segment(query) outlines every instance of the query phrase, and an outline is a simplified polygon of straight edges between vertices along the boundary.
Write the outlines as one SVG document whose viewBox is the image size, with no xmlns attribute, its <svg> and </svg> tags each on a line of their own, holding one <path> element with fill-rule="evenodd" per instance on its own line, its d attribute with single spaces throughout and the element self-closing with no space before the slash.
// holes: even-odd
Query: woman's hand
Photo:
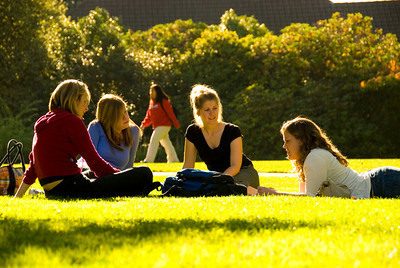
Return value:
<svg viewBox="0 0 400 268">
<path fill-rule="evenodd" d="M 277 190 L 273 189 L 275 188 L 265 187 L 260 186 L 256 189 L 258 190 L 258 194 L 261 195 L 276 195 L 278 194 Z"/>
</svg>

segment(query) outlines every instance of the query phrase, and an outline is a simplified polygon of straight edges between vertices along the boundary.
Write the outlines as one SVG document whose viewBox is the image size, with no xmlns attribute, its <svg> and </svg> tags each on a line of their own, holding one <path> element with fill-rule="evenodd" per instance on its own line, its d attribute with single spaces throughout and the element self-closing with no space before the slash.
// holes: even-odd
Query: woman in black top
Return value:
<svg viewBox="0 0 400 268">
<path fill-rule="evenodd" d="M 209 170 L 221 172 L 233 176 L 236 183 L 239 183 L 257 188 L 259 185 L 259 177 L 250 160 L 243 154 L 242 141 L 242 135 L 239 127 L 233 124 L 227 123 L 222 121 L 222 106 L 218 95 L 216 91 L 203 85 L 195 85 L 192 89 L 190 97 L 195 123 L 188 127 L 185 136 L 185 146 L 183 168 L 194 168 L 196 159 L 197 151 Z"/>
</svg>

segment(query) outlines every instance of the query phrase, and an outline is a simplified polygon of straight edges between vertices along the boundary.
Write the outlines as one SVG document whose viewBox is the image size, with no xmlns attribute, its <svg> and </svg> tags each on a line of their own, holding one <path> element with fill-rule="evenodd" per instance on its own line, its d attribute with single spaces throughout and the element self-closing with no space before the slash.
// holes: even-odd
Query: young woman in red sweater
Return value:
<svg viewBox="0 0 400 268">
<path fill-rule="evenodd" d="M 159 142 L 164 148 L 167 155 L 167 163 L 179 162 L 175 149 L 169 137 L 169 132 L 171 128 L 171 121 L 176 128 L 180 128 L 180 125 L 169 101 L 169 97 L 159 85 L 153 84 L 150 88 L 150 103 L 145 117 L 141 124 L 141 129 L 150 126 L 152 123 L 153 131 L 146 157 L 142 162 L 153 163 L 156 156 L 159 145 Z"/>
<path fill-rule="evenodd" d="M 80 198 L 96 198 L 118 196 L 131 196 L 140 195 L 148 184 L 152 184 L 152 171 L 147 167 L 137 167 L 125 170 L 121 172 L 113 167 L 99 156 L 94 147 L 82 118 L 84 114 L 88 109 L 88 104 L 90 100 L 90 93 L 86 84 L 77 80 L 67 80 L 60 83 L 52 93 L 49 104 L 49 112 L 39 118 L 34 127 L 34 133 L 32 151 L 29 156 L 30 164 L 24 175 L 23 181 L 14 197 L 22 197 L 37 178 L 42 186 L 47 196 L 71 197 Z M 77 164 L 77 158 L 80 154 L 98 178 L 90 179 L 82 173 Z"/>
</svg>

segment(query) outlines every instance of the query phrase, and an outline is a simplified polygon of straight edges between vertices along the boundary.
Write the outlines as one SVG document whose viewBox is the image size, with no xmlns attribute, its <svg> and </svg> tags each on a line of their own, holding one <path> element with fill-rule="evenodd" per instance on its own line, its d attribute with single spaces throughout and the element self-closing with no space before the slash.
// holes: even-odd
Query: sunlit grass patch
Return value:
<svg viewBox="0 0 400 268">
<path fill-rule="evenodd" d="M 400 263 L 400 199 L 381 199 L 357 200 L 334 198 L 275 196 L 240 196 L 201 198 L 164 198 L 153 194 L 149 197 L 129 197 L 88 200 L 57 200 L 47 199 L 42 195 L 35 196 L 27 195 L 21 199 L 13 200 L 7 196 L 0 197 L 0 260 L 3 267 L 87 267 L 271 267 L 398 267 Z M 261 185 L 277 188 L 282 191 L 297 191 L 298 183 L 296 177 L 260 176 Z M 396 160 L 351 160 L 351 164 L 362 170 L 368 170 L 381 165 L 396 165 Z M 154 180 L 163 181 L 166 176 L 155 176 Z M 275 163 L 271 162 L 264 170 L 268 172 Z M 160 163 L 158 171 L 165 171 Z"/>
<path fill-rule="evenodd" d="M 184 267 L 203 266 L 207 267 L 246 266 L 276 266 L 280 267 L 295 266 L 312 266 L 335 267 L 339 266 L 394 267 L 400 263 L 398 250 L 400 246 L 400 219 L 398 200 L 353 200 L 333 198 L 303 198 L 283 196 L 233 196 L 208 198 L 113 198 L 105 200 L 49 200 L 39 197 L 31 197 L 12 201 L 7 197 L 0 197 L 1 229 L 0 258 L 6 266 L 19 266 L 23 265 L 48 267 L 55 266 L 126 267 L 130 266 L 141 267 Z"/>
<path fill-rule="evenodd" d="M 291 173 L 293 169 L 291 162 L 287 160 L 264 160 L 260 161 L 252 161 L 256 170 L 260 173 Z M 367 171 L 371 169 L 383 166 L 395 166 L 400 167 L 400 159 L 349 159 L 350 167 L 359 172 Z M 176 172 L 182 168 L 182 163 L 135 163 L 135 166 L 141 165 L 145 165 L 149 167 L 153 172 Z M 208 170 L 206 166 L 203 162 L 197 162 L 195 168 L 204 170 Z"/>
</svg>

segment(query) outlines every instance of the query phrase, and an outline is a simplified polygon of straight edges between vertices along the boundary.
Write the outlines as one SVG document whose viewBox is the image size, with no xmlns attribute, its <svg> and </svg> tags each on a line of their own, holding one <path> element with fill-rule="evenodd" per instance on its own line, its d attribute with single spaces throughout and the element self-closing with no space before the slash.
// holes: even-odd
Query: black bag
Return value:
<svg viewBox="0 0 400 268">
<path fill-rule="evenodd" d="M 240 184 L 235 184 L 232 176 L 213 171 L 205 171 L 197 169 L 184 169 L 177 172 L 176 177 L 167 177 L 161 187 L 163 197 L 164 196 L 191 197 L 208 196 L 218 196 L 241 195 L 247 195 L 247 186 Z"/>
<path fill-rule="evenodd" d="M 23 146 L 21 142 L 16 141 L 15 139 L 11 139 L 8 143 L 7 148 L 7 152 L 5 156 L 0 160 L 0 195 L 14 195 L 18 189 L 22 181 L 24 175 L 25 169 L 25 165 L 23 157 L 22 150 Z M 21 161 L 21 167 L 15 167 L 13 166 L 19 157 Z M 13 158 L 12 156 L 15 150 L 17 150 Z M 5 163 L 8 165 L 5 166 L 1 166 Z"/>
<path fill-rule="evenodd" d="M 170 103 L 172 107 L 172 109 L 174 113 L 176 118 L 178 117 L 179 113 L 175 106 L 171 103 Z M 161 106 L 165 113 L 166 113 L 166 112 L 163 106 L 162 102 L 161 101 Z"/>
<path fill-rule="evenodd" d="M 179 113 L 177 109 L 174 105 L 171 104 L 173 111 L 176 117 L 178 117 Z"/>
</svg>

